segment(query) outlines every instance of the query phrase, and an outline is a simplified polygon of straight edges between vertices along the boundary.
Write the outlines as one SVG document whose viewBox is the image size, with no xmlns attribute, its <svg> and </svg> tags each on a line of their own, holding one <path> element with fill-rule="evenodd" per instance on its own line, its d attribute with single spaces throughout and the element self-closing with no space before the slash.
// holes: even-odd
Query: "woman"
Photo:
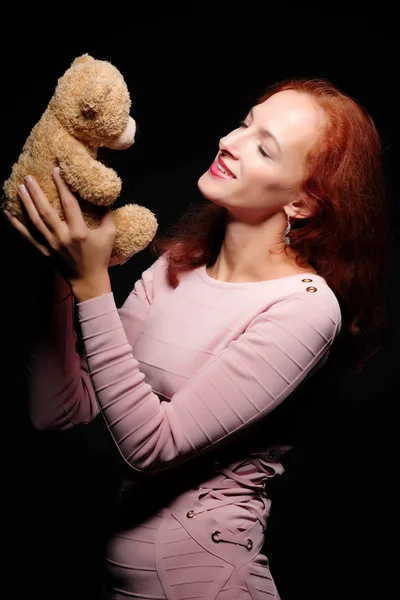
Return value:
<svg viewBox="0 0 400 600">
<path fill-rule="evenodd" d="M 105 598 L 177 598 L 239 599 L 280 598 L 263 551 L 269 509 L 268 480 L 284 471 L 280 457 L 291 448 L 284 423 L 269 425 L 283 402 L 324 365 L 336 345 L 351 367 L 359 370 L 378 347 L 382 333 L 387 219 L 382 180 L 379 136 L 372 120 L 360 104 L 324 80 L 295 80 L 273 85 L 234 130 L 221 140 L 215 161 L 197 183 L 207 203 L 195 213 L 190 211 L 171 235 L 155 241 L 160 256 L 144 273 L 119 311 L 115 305 L 107 270 L 116 229 L 109 213 L 97 230 L 87 230 L 77 202 L 57 171 L 53 174 L 61 196 L 66 219 L 61 221 L 32 177 L 20 189 L 21 201 L 45 242 L 39 243 L 20 222 L 9 216 L 11 223 L 44 254 L 61 259 L 66 280 L 55 271 L 56 293 L 49 328 L 33 352 L 30 379 L 30 415 L 37 429 L 67 428 L 90 421 L 100 412 L 126 465 L 127 477 L 120 495 L 114 530 L 107 547 Z M 84 348 L 80 357 L 75 347 L 74 305 L 77 311 Z"/>
</svg>

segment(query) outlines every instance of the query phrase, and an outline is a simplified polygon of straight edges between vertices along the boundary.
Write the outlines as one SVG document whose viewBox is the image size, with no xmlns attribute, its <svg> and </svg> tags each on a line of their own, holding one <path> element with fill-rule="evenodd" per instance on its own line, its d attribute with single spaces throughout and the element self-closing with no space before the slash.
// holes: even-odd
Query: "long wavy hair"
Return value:
<svg viewBox="0 0 400 600">
<path fill-rule="evenodd" d="M 305 174 L 300 186 L 300 194 L 316 202 L 317 211 L 310 219 L 298 219 L 290 231 L 291 247 L 297 254 L 299 264 L 309 264 L 324 278 L 336 295 L 342 310 L 342 329 L 339 354 L 346 368 L 354 372 L 360 372 L 369 358 L 380 348 L 387 334 L 386 302 L 389 236 L 387 198 L 383 173 L 381 140 L 373 120 L 363 106 L 328 80 L 299 78 L 274 84 L 259 98 L 258 103 L 283 90 L 295 90 L 310 96 L 325 115 L 325 126 L 306 159 Z M 225 233 L 227 212 L 224 207 L 208 202 L 203 204 L 191 205 L 181 219 L 163 235 L 156 236 L 151 246 L 156 254 L 168 253 L 168 278 L 171 285 L 178 286 L 179 273 L 206 264 L 213 264 L 219 254 Z"/>
</svg>

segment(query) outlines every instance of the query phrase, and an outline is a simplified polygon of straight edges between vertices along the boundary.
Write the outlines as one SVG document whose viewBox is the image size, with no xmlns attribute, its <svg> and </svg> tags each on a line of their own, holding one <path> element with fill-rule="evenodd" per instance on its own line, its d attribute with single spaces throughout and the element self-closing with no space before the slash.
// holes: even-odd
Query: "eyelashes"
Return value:
<svg viewBox="0 0 400 600">
<path fill-rule="evenodd" d="M 258 148 L 259 151 L 262 156 L 268 158 L 272 158 L 268 153 L 262 146 L 263 145 L 259 145 Z M 246 124 L 245 121 L 241 120 L 238 125 L 240 129 L 241 128 L 247 128 L 250 126 Z"/>
<path fill-rule="evenodd" d="M 271 157 L 264 149 L 260 144 L 258 147 L 258 149 L 259 151 L 262 156 L 269 158 L 271 158 Z"/>
</svg>

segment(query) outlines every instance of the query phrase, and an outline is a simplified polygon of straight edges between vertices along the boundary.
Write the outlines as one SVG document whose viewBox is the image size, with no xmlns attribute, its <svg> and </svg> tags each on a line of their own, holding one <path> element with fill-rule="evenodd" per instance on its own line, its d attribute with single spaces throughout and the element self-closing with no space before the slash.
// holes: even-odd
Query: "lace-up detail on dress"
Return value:
<svg viewBox="0 0 400 600">
<path fill-rule="evenodd" d="M 284 470 L 282 465 L 277 461 L 286 448 L 268 449 L 264 452 L 251 454 L 244 460 L 239 460 L 226 467 L 215 461 L 212 467 L 216 475 L 196 488 L 192 496 L 194 503 L 186 508 L 185 517 L 187 521 L 195 520 L 206 513 L 225 526 L 212 528 L 208 534 L 214 544 L 224 543 L 237 544 L 251 551 L 254 545 L 252 537 L 242 537 L 247 532 L 251 531 L 255 526 L 265 532 L 267 519 L 270 511 L 271 501 L 267 498 L 266 489 L 267 480 L 277 474 L 281 474 Z"/>
</svg>

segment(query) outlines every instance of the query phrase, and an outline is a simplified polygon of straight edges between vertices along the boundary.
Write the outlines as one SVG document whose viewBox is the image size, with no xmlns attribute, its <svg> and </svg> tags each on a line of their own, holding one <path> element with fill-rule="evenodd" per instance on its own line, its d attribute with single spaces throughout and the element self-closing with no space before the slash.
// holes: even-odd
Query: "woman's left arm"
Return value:
<svg viewBox="0 0 400 600">
<path fill-rule="evenodd" d="M 89 370 L 105 422 L 124 460 L 135 470 L 148 472 L 163 470 L 230 441 L 237 434 L 266 416 L 299 386 L 309 374 L 325 360 L 340 326 L 340 314 L 337 307 L 322 294 L 304 291 L 276 304 L 256 318 L 244 333 L 219 355 L 207 363 L 169 402 L 161 401 L 146 382 L 126 337 L 112 294 L 108 294 L 77 305 Z"/>
</svg>

